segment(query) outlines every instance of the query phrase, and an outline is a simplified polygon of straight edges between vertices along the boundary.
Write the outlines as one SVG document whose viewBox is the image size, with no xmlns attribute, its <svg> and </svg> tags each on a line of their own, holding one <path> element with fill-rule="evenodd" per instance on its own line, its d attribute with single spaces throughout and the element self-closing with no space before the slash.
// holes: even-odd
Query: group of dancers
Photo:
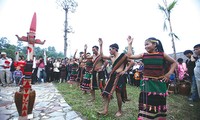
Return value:
<svg viewBox="0 0 200 120">
<path fill-rule="evenodd" d="M 103 54 L 103 50 L 102 48 L 103 44 L 103 40 L 100 38 L 98 39 L 99 43 L 99 47 L 94 45 L 92 48 L 93 55 L 87 52 L 87 45 L 84 46 L 84 52 L 81 53 L 79 58 L 75 58 L 77 51 L 75 52 L 72 66 L 72 70 L 70 78 L 71 79 L 67 82 L 71 84 L 78 83 L 81 88 L 84 92 L 90 92 L 92 97 L 90 101 L 95 101 L 95 90 L 99 89 L 101 90 L 101 94 L 104 100 L 104 107 L 103 111 L 96 112 L 100 115 L 108 115 L 108 110 L 109 104 L 115 91 L 116 94 L 118 109 L 115 115 L 117 117 L 122 116 L 122 103 L 126 98 L 126 89 L 125 91 L 126 83 L 126 78 L 125 73 L 135 64 L 134 59 L 142 59 L 144 64 L 143 77 L 140 83 L 141 93 L 140 91 L 138 109 L 139 107 L 138 120 L 149 119 L 157 119 L 161 120 L 166 119 L 166 112 L 167 110 L 166 105 L 167 87 L 167 83 L 171 74 L 173 73 L 177 65 L 176 61 L 164 52 L 161 42 L 157 39 L 153 37 L 149 38 L 145 40 L 145 46 L 146 52 L 138 55 L 132 55 L 132 48 L 133 38 L 129 35 L 127 39 L 128 47 L 128 53 L 118 53 L 119 47 L 116 43 L 110 45 L 109 48 L 110 55 L 107 56 Z M 104 71 L 107 66 L 109 60 L 112 62 L 112 69 L 107 80 L 105 80 L 105 73 Z M 166 63 L 170 63 L 170 67 L 166 64 Z"/>
</svg>

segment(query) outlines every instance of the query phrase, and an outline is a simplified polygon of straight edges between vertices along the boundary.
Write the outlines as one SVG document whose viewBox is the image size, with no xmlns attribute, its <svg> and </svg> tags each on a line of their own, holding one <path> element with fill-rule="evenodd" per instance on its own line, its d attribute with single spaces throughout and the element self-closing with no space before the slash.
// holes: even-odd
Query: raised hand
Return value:
<svg viewBox="0 0 200 120">
<path fill-rule="evenodd" d="M 85 44 L 84 47 L 84 49 L 87 49 L 87 44 Z"/>
<path fill-rule="evenodd" d="M 127 39 L 128 43 L 128 44 L 132 44 L 133 40 L 134 39 L 130 36 L 129 35 Z"/>
<path fill-rule="evenodd" d="M 103 43 L 102 38 L 98 38 L 100 39 L 97 41 L 99 41 L 99 45 L 102 45 Z"/>
</svg>

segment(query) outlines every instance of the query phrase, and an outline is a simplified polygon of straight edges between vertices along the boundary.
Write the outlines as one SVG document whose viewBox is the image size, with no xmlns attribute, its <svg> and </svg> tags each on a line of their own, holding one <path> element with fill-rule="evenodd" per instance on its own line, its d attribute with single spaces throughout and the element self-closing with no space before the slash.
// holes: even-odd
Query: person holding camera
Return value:
<svg viewBox="0 0 200 120">
<path fill-rule="evenodd" d="M 37 75 L 38 79 L 38 83 L 45 82 L 46 82 L 46 78 L 45 65 L 44 58 L 43 60 L 42 56 L 40 56 L 38 61 L 37 64 L 38 68 Z"/>
</svg>

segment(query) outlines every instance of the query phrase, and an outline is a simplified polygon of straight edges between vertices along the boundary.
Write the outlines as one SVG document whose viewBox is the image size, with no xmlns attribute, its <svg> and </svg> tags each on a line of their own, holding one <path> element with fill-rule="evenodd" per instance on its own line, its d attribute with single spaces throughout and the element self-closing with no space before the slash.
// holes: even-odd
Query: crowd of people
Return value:
<svg viewBox="0 0 200 120">
<path fill-rule="evenodd" d="M 127 39 L 128 45 L 128 53 L 118 53 L 119 48 L 118 44 L 114 43 L 109 46 L 110 55 L 103 54 L 103 40 L 99 37 L 99 46 L 96 45 L 92 47 L 92 54 L 87 51 L 87 45 L 84 46 L 83 52 L 80 52 L 77 58 L 77 49 L 72 58 L 57 58 L 57 59 L 49 57 L 45 59 L 41 56 L 35 62 L 37 67 L 33 67 L 32 78 L 32 84 L 38 84 L 48 82 L 52 82 L 65 83 L 79 86 L 84 93 L 91 93 L 91 98 L 89 102 L 95 101 L 95 90 L 101 90 L 101 94 L 104 99 L 104 110 L 97 113 L 100 115 L 107 115 L 109 104 L 115 91 L 116 94 L 118 109 L 115 115 L 118 117 L 122 115 L 122 103 L 129 100 L 127 97 L 126 88 L 126 83 L 141 88 L 138 107 L 139 108 L 138 119 L 140 120 L 148 118 L 149 119 L 166 119 L 166 98 L 168 94 L 168 88 L 167 86 L 170 81 L 171 75 L 176 74 L 176 78 L 181 81 L 187 76 L 192 85 L 190 100 L 195 101 L 199 100 L 200 96 L 200 73 L 200 44 L 195 45 L 194 48 L 195 57 L 192 50 L 188 50 L 184 51 L 184 55 L 188 58 L 185 63 L 181 57 L 176 61 L 164 52 L 161 41 L 153 37 L 149 38 L 145 40 L 145 48 L 146 52 L 136 55 L 132 55 L 132 48 L 133 38 L 129 35 Z M 12 83 L 20 85 L 23 77 L 24 69 L 26 62 L 23 56 L 17 61 L 7 57 L 5 52 L 1 51 L 0 66 L 0 77 L 2 86 L 5 87 Z"/>
</svg>

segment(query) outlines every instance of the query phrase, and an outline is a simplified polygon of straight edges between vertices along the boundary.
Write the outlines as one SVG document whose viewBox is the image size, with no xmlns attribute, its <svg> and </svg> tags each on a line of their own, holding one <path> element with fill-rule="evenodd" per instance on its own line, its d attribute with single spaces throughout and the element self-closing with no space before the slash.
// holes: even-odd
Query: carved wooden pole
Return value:
<svg viewBox="0 0 200 120">
<path fill-rule="evenodd" d="M 27 36 L 24 36 L 20 37 L 17 35 L 16 35 L 19 41 L 23 41 L 28 43 L 27 52 L 27 59 L 25 63 L 24 70 L 24 74 L 23 72 L 24 77 L 22 79 L 22 85 L 20 85 L 20 89 L 19 91 L 15 93 L 15 102 L 19 115 L 20 116 L 25 117 L 29 116 L 27 115 L 32 113 L 32 112 L 35 100 L 36 92 L 31 87 L 32 75 L 34 59 L 33 57 L 34 51 L 34 44 L 42 44 L 42 46 L 45 42 L 45 39 L 43 42 L 39 39 L 35 39 L 36 25 L 36 13 L 34 13 L 31 24 L 29 33 L 27 33 Z"/>
</svg>

